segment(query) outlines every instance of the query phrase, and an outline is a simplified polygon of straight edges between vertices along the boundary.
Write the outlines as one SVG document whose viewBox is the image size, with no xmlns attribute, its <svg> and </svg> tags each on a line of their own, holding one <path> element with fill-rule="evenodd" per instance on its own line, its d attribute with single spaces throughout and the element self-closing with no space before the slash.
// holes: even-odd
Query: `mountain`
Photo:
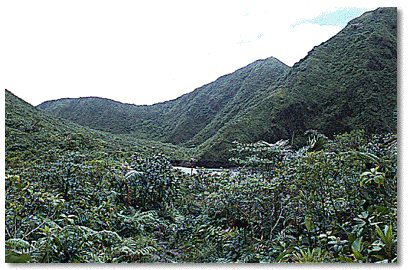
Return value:
<svg viewBox="0 0 409 270">
<path fill-rule="evenodd" d="M 116 135 L 91 129 L 74 123 L 68 120 L 54 117 L 24 101 L 6 89 L 5 94 L 5 147 L 7 167 L 13 167 L 13 164 L 19 164 L 23 161 L 26 162 L 50 158 L 51 153 L 65 153 L 69 151 L 77 151 L 82 152 L 93 151 L 95 152 L 102 151 L 111 155 L 119 155 L 122 153 L 133 153 L 138 152 L 144 154 L 149 154 L 155 151 L 160 151 L 164 153 L 172 160 L 181 160 L 189 158 L 187 149 L 170 144 L 133 138 L 125 135 Z"/>
<path fill-rule="evenodd" d="M 370 133 L 396 131 L 397 127 L 396 119 L 397 107 L 397 12 L 396 8 L 380 8 L 374 11 L 368 12 L 349 22 L 345 28 L 329 40 L 313 48 L 308 55 L 293 66 L 279 83 L 270 87 L 266 92 L 271 94 L 266 98 L 261 100 L 255 105 L 240 113 L 236 118 L 219 130 L 218 134 L 198 147 L 196 152 L 199 160 L 209 161 L 219 158 L 226 160 L 229 155 L 227 149 L 231 147 L 231 141 L 236 140 L 244 142 L 250 142 L 250 138 L 274 142 L 280 139 L 292 139 L 295 146 L 301 145 L 304 139 L 303 134 L 307 129 L 316 129 L 330 137 L 334 135 L 356 129 L 363 129 Z"/>
<path fill-rule="evenodd" d="M 107 99 L 94 97 L 61 99 L 42 103 L 38 107 L 56 116 L 71 120 L 76 123 L 96 129 L 117 134 L 130 134 L 138 138 L 151 139 L 176 144 L 191 146 L 199 145 L 212 136 L 226 123 L 236 116 L 238 112 L 262 96 L 266 89 L 288 71 L 289 67 L 273 57 L 256 61 L 230 74 L 221 77 L 214 81 L 176 99 L 169 101 L 155 104 L 150 106 L 126 104 Z"/>
<path fill-rule="evenodd" d="M 356 129 L 363 129 L 370 132 L 396 131 L 397 93 L 397 8 L 379 8 L 350 21 L 344 29 L 327 41 L 313 48 L 308 55 L 290 68 L 275 58 L 260 60 L 197 89 L 174 100 L 147 106 L 139 106 L 121 103 L 99 98 L 64 99 L 45 102 L 38 107 L 57 116 L 68 119 L 82 125 L 119 134 L 128 134 L 136 138 L 152 139 L 193 148 L 196 159 L 203 165 L 216 165 L 228 161 L 232 141 L 251 142 L 262 140 L 273 142 L 280 139 L 289 139 L 297 147 L 303 140 L 303 132 L 308 129 L 316 129 L 328 136 Z"/>
<path fill-rule="evenodd" d="M 269 99 L 263 102 L 274 103 L 271 121 L 277 137 L 289 137 L 293 131 L 303 132 L 307 128 L 317 129 L 329 135 L 356 129 L 364 129 L 370 132 L 385 132 L 396 131 L 396 123 L 393 118 L 397 105 L 397 13 L 396 8 L 382 8 L 372 12 L 368 12 L 353 20 L 340 32 L 336 36 L 316 47 L 302 60 L 295 64 L 280 87 Z M 300 110 L 304 113 L 299 118 Z M 279 132 L 285 128 L 286 132 Z"/>
</svg>

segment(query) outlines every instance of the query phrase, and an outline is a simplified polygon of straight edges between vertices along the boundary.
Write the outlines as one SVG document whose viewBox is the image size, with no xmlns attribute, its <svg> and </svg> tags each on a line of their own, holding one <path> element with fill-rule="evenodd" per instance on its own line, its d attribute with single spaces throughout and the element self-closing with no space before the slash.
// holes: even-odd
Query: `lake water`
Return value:
<svg viewBox="0 0 409 270">
<path fill-rule="evenodd" d="M 238 173 L 237 169 L 236 168 L 226 169 L 219 169 L 201 168 L 191 168 L 178 166 L 174 166 L 173 168 L 178 169 L 185 173 L 190 174 L 198 174 L 198 171 L 203 171 L 203 170 L 207 171 L 211 173 L 217 174 L 221 174 L 222 172 L 227 170 L 234 174 Z"/>
</svg>

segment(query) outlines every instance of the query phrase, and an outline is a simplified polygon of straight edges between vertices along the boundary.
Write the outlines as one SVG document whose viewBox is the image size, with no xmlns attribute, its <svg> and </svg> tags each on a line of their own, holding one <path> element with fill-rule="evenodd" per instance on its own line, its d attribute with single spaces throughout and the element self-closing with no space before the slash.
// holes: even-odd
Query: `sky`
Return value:
<svg viewBox="0 0 409 270">
<path fill-rule="evenodd" d="M 293 3 L 276 5 L 276 1 L 127 1 L 86 1 L 82 0 L 60 1 L 14 1 L 2 2 L 0 21 L 2 41 L 1 58 L 1 81 L 4 87 L 34 106 L 44 101 L 67 97 L 99 96 L 126 103 L 141 104 L 151 104 L 176 98 L 214 80 L 223 75 L 230 73 L 259 59 L 264 59 L 272 56 L 291 66 L 307 55 L 311 49 L 335 35 L 352 19 L 367 11 L 376 9 L 376 6 L 336 7 L 321 5 L 301 5 Z"/>
</svg>

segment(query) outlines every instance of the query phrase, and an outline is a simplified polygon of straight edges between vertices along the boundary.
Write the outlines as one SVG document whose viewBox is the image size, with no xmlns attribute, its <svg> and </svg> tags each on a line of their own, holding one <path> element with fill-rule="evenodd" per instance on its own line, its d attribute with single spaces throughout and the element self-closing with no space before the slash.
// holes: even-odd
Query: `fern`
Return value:
<svg viewBox="0 0 409 270">
<path fill-rule="evenodd" d="M 133 261 L 137 261 L 143 257 L 151 254 L 156 251 L 156 248 L 151 245 L 156 243 L 149 237 L 130 238 L 123 238 L 115 232 L 106 230 L 96 231 L 84 226 L 70 225 L 65 227 L 57 234 L 60 236 L 75 235 L 75 240 L 80 252 L 83 243 L 90 243 L 89 248 L 83 250 L 83 258 L 86 258 L 91 261 L 98 262 L 106 262 L 111 261 L 113 262 L 125 260 Z M 154 213 L 137 213 L 129 219 L 146 221 L 147 218 L 153 218 Z M 100 245 L 106 246 L 106 250 L 101 250 L 97 247 Z M 124 257 L 116 257 L 119 255 L 126 256 Z M 74 243 L 70 243 L 71 245 L 75 245 Z M 91 254 L 99 254 L 96 256 Z"/>
<path fill-rule="evenodd" d="M 232 259 L 226 258 L 218 258 L 216 261 L 216 263 L 233 263 L 234 261 Z"/>
<path fill-rule="evenodd" d="M 5 243 L 7 249 L 21 252 L 26 253 L 27 253 L 33 250 L 34 248 L 30 243 L 24 240 L 17 238 L 11 238 L 13 239 L 8 239 Z"/>
<path fill-rule="evenodd" d="M 149 211 L 143 212 L 137 211 L 133 214 L 129 215 L 117 214 L 122 219 L 121 224 L 119 232 L 121 235 L 128 236 L 134 235 L 148 230 L 152 230 L 157 227 L 160 222 L 155 211 Z"/>
<path fill-rule="evenodd" d="M 104 231 L 98 232 L 93 233 L 99 236 L 102 236 L 101 240 L 102 239 L 109 244 L 113 245 L 117 243 L 122 241 L 122 238 L 115 232 L 106 230 L 102 230 Z"/>
<path fill-rule="evenodd" d="M 61 228 L 57 223 L 52 220 L 47 218 L 44 223 L 44 225 L 50 228 L 58 229 L 61 230 Z"/>
<path fill-rule="evenodd" d="M 130 261 L 138 261 L 136 262 L 145 261 L 154 253 L 158 250 L 152 245 L 156 245 L 152 238 L 143 236 L 139 237 L 133 238 L 132 237 L 123 239 L 123 241 L 118 243 L 112 247 L 112 251 L 114 251 L 113 256 L 113 262 Z"/>
<path fill-rule="evenodd" d="M 61 235 L 66 236 L 69 234 L 73 234 L 77 236 L 81 235 L 82 238 L 84 234 L 86 234 L 93 233 L 94 231 L 88 227 L 76 225 L 68 225 L 64 227 L 63 227 L 59 233 Z"/>
<path fill-rule="evenodd" d="M 142 248 L 135 251 L 134 253 L 140 256 L 144 256 L 149 255 L 157 250 L 153 247 L 149 246 Z"/>
</svg>

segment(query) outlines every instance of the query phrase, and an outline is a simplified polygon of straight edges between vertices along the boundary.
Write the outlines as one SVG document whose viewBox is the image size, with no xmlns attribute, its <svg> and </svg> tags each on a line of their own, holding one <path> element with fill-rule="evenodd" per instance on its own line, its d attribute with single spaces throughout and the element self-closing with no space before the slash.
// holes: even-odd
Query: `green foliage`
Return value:
<svg viewBox="0 0 409 270">
<path fill-rule="evenodd" d="M 392 225 L 385 225 L 384 231 L 383 231 L 377 226 L 375 226 L 378 235 L 381 239 L 381 241 L 376 241 L 372 243 L 370 253 L 378 253 L 371 256 L 378 258 L 384 262 L 396 262 L 396 258 L 397 259 L 394 255 L 396 252 L 396 247 L 397 243 L 396 239 L 393 238 Z"/>
<path fill-rule="evenodd" d="M 242 166 L 239 172 L 224 171 L 216 173 L 204 170 L 195 175 L 188 175 L 174 169 L 163 154 L 144 155 L 140 154 L 108 155 L 103 152 L 105 148 L 87 147 L 88 143 L 50 150 L 47 156 L 38 156 L 17 164 L 14 158 L 28 151 L 6 155 L 6 205 L 5 218 L 7 262 L 216 262 L 274 262 L 287 263 L 298 262 L 397 262 L 397 142 L 394 134 L 368 135 L 361 131 L 343 134 L 331 140 L 315 130 L 307 130 L 306 147 L 295 150 L 284 140 L 275 143 L 259 142 L 251 144 L 235 143 L 233 152 L 236 156 L 233 160 Z"/>
<path fill-rule="evenodd" d="M 317 263 L 330 262 L 330 257 L 328 256 L 328 252 L 320 250 L 322 249 L 318 247 L 311 250 L 308 247 L 306 251 L 302 249 L 297 252 L 293 252 L 291 260 L 295 262 L 296 263 Z"/>
<path fill-rule="evenodd" d="M 227 263 L 397 263 L 397 155 L 397 136 L 393 133 L 356 130 L 329 138 L 312 128 L 304 132 L 306 124 L 322 126 L 324 131 L 330 130 L 330 125 L 346 124 L 343 120 L 359 121 L 389 130 L 388 123 L 367 118 L 370 111 L 365 110 L 354 120 L 352 113 L 347 120 L 337 119 L 338 108 L 316 107 L 331 119 L 327 123 L 320 118 L 308 119 L 302 106 L 316 106 L 314 99 L 322 95 L 332 104 L 339 104 L 317 84 L 312 86 L 322 89 L 316 93 L 295 85 L 294 78 L 313 85 L 314 76 L 325 76 L 323 72 L 314 73 L 311 80 L 303 75 L 304 67 L 333 46 L 330 42 L 316 49 L 276 83 L 293 89 L 296 95 L 284 97 L 285 89 L 260 94 L 260 99 L 277 105 L 272 113 L 274 136 L 268 121 L 268 127 L 257 120 L 269 118 L 271 106 L 252 97 L 246 101 L 250 109 L 230 113 L 257 83 L 253 78 L 265 78 L 259 89 L 264 89 L 269 83 L 263 60 L 229 77 L 219 79 L 218 84 L 225 84 L 225 89 L 235 86 L 231 93 L 231 103 L 223 104 L 224 96 L 219 100 L 188 111 L 189 125 L 177 121 L 179 131 L 195 123 L 194 118 L 204 118 L 222 111 L 226 116 L 216 119 L 225 126 L 212 122 L 207 127 L 217 127 L 216 136 L 203 134 L 209 129 L 202 126 L 193 131 L 181 133 L 177 140 L 195 143 L 207 141 L 194 152 L 167 144 L 132 139 L 128 137 L 99 132 L 73 124 L 61 119 L 57 120 L 28 104 L 6 91 L 5 170 L 5 262 L 10 263 L 81 263 L 188 262 Z M 237 170 L 199 170 L 197 174 L 189 175 L 173 168 L 170 160 L 182 160 L 194 154 L 201 158 L 206 150 L 209 158 L 220 155 L 240 166 Z M 373 86 L 362 71 L 356 80 L 339 90 L 359 94 L 364 105 L 372 112 L 375 108 L 371 100 L 376 99 L 371 87 L 365 94 L 353 87 L 360 78 L 365 86 Z M 359 23 L 369 18 L 389 35 L 394 38 L 393 20 L 383 20 L 393 9 L 380 9 L 359 19 Z M 367 40 L 381 44 L 385 54 L 393 59 L 393 39 L 383 39 L 379 32 L 369 33 L 371 29 L 364 29 L 370 36 Z M 354 63 L 372 68 L 376 72 L 387 72 L 390 63 L 383 58 L 377 61 L 364 54 L 363 63 Z M 364 46 L 366 38 L 353 35 L 356 40 L 344 49 L 353 54 L 355 46 Z M 294 128 L 290 131 L 279 126 L 282 119 L 291 120 Z M 230 144 L 236 126 L 242 139 Z M 205 100 L 207 96 L 196 90 L 197 102 Z M 354 74 L 354 70 L 346 64 L 342 72 Z M 146 119 L 150 128 L 156 126 L 155 119 Z M 390 82 L 384 75 L 380 90 Z M 339 38 L 351 39 L 346 29 Z M 393 95 L 385 98 L 387 104 L 395 102 Z M 164 111 L 172 109 L 169 103 L 162 103 Z M 314 71 L 329 67 L 319 64 Z M 246 78 L 238 83 L 238 74 Z M 257 76 L 256 68 L 264 70 Z M 268 140 L 281 135 L 277 140 Z M 213 91 L 213 85 L 206 90 Z"/>
<path fill-rule="evenodd" d="M 233 142 L 234 147 L 231 152 L 235 153 L 235 157 L 231 158 L 230 162 L 237 165 L 242 166 L 261 169 L 265 173 L 270 173 L 280 166 L 280 164 L 284 163 L 286 158 L 288 155 L 290 147 L 288 144 L 288 140 L 286 141 L 282 140 L 272 144 L 263 141 L 259 142 L 246 144 L 235 142 Z"/>
<path fill-rule="evenodd" d="M 199 145 L 214 135 L 221 128 L 239 113 L 246 104 L 250 104 L 261 97 L 266 89 L 290 68 L 275 58 L 270 58 L 256 61 L 230 74 L 221 77 L 213 82 L 198 88 L 192 92 L 173 100 L 148 106 L 125 104 L 108 99 L 92 97 L 75 99 L 63 99 L 41 103 L 38 107 L 57 116 L 91 128 L 116 134 L 128 134 L 140 139 L 147 139 L 192 147 Z"/>
<path fill-rule="evenodd" d="M 396 8 L 381 8 L 361 16 L 348 24 L 346 28 L 329 40 L 313 48 L 305 58 L 294 64 L 281 80 L 271 85 L 267 91 L 268 95 L 256 100 L 252 106 L 246 106 L 242 112 L 220 130 L 219 134 L 203 144 L 200 149 L 199 157 L 204 159 L 208 156 L 214 159 L 218 155 L 225 158 L 231 158 L 224 152 L 231 146 L 222 142 L 229 141 L 238 141 L 245 143 L 261 140 L 273 142 L 283 139 L 291 139 L 291 145 L 298 147 L 304 146 L 303 133 L 308 128 L 317 129 L 331 138 L 336 134 L 363 128 L 370 133 L 391 132 L 396 132 L 397 76 L 397 16 Z M 358 29 L 355 24 L 362 25 Z"/>
<path fill-rule="evenodd" d="M 357 129 L 363 129 L 371 133 L 388 132 L 396 132 L 397 128 L 396 114 L 397 106 L 397 8 L 379 8 L 349 22 L 347 26 L 335 36 L 312 49 L 305 58 L 289 67 L 272 57 L 252 63 L 176 99 L 147 106 L 138 106 L 95 97 L 72 99 L 63 99 L 42 103 L 39 107 L 55 115 L 92 128 L 117 134 L 126 134 L 139 139 L 150 139 L 193 148 L 200 167 L 225 165 L 232 156 L 228 151 L 231 147 L 231 142 L 250 143 L 262 140 L 272 142 L 282 139 L 291 139 L 291 145 L 299 147 L 304 145 L 303 132 L 309 128 L 319 130 L 331 137 L 336 134 Z M 36 130 L 31 123 L 25 128 Z"/>
<path fill-rule="evenodd" d="M 132 171 L 128 172 L 125 177 L 125 181 L 130 191 L 130 203 L 144 210 L 165 210 L 165 204 L 171 204 L 177 195 L 177 191 L 179 183 L 179 178 L 172 173 L 172 167 L 169 161 L 162 154 L 158 154 L 151 157 L 143 158 L 135 156 L 134 157 L 131 165 Z"/>
<path fill-rule="evenodd" d="M 68 225 L 62 228 L 52 228 L 46 227 L 43 231 L 43 236 L 36 241 L 35 249 L 31 252 L 39 262 L 45 263 L 50 262 L 111 262 L 138 261 L 142 262 L 148 258 L 150 254 L 157 250 L 149 245 L 155 245 L 155 242 L 151 239 L 144 237 L 125 238 L 120 236 L 115 232 L 105 230 L 99 231 L 95 231 L 87 227 L 76 225 Z"/>
<path fill-rule="evenodd" d="M 33 260 L 32 259 L 31 256 L 30 256 L 26 254 L 21 254 L 13 252 L 7 252 L 5 256 L 5 263 L 26 263 Z"/>
<path fill-rule="evenodd" d="M 247 169 L 236 176 L 222 175 L 213 180 L 217 176 L 209 176 L 200 183 L 207 185 L 205 196 L 201 202 L 208 210 L 202 214 L 211 225 L 211 234 L 213 238 L 211 248 L 223 256 L 225 262 L 261 261 L 300 262 L 376 262 L 380 258 L 387 258 L 387 253 L 390 262 L 396 261 L 396 248 L 392 250 L 379 239 L 376 228 L 380 224 L 396 224 L 396 142 L 392 134 L 368 136 L 361 131 L 341 135 L 330 140 L 317 131 L 309 130 L 304 134 L 308 135 L 307 146 L 295 151 L 288 146 L 288 142 L 280 141 L 275 144 L 262 142 L 251 144 L 235 144 L 234 152 L 242 155 L 232 159 Z M 382 170 L 385 180 L 361 185 L 363 171 L 372 169 Z M 221 235 L 232 237 L 238 242 L 231 250 L 227 250 L 226 239 Z"/>
</svg>

